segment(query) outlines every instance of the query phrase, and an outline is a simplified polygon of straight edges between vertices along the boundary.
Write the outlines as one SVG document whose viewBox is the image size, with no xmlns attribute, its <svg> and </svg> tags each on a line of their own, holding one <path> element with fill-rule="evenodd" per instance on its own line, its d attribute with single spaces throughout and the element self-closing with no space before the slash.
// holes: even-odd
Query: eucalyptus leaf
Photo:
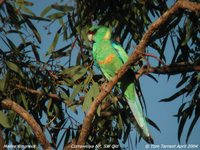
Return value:
<svg viewBox="0 0 200 150">
<path fill-rule="evenodd" d="M 78 65 L 79 66 L 76 66 L 69 68 L 64 69 L 62 73 L 63 75 L 68 77 L 72 79 L 74 82 L 79 79 L 84 75 L 85 75 L 88 69 L 89 68 L 86 68 L 82 66 Z"/>
<path fill-rule="evenodd" d="M 41 13 L 40 16 L 43 17 L 53 8 L 51 6 L 47 6 Z"/>
<path fill-rule="evenodd" d="M 58 41 L 59 37 L 59 33 L 57 32 L 56 32 L 52 43 L 48 49 L 48 51 L 47 55 L 51 53 L 53 51 L 54 51 Z"/>
<path fill-rule="evenodd" d="M 88 111 L 90 107 L 92 102 L 96 97 L 99 93 L 99 87 L 98 83 L 94 82 L 92 86 L 91 85 L 90 89 L 85 96 L 84 102 L 82 108 L 83 111 Z"/>
<path fill-rule="evenodd" d="M 66 5 L 62 5 L 54 4 L 50 6 L 55 9 L 66 13 L 67 12 L 74 10 L 74 8 L 70 6 Z"/>
<path fill-rule="evenodd" d="M 6 61 L 6 64 L 8 67 L 9 68 L 13 71 L 17 73 L 23 78 L 24 78 L 24 75 L 21 70 L 17 65 L 12 62 L 8 61 Z"/>
<path fill-rule="evenodd" d="M 21 7 L 21 8 L 24 12 L 29 14 L 33 16 L 36 16 L 35 13 L 26 7 Z"/>
<path fill-rule="evenodd" d="M 41 37 L 35 26 L 33 24 L 28 18 L 26 15 L 22 15 L 25 21 L 34 34 L 38 42 L 41 43 Z"/>
<path fill-rule="evenodd" d="M 46 16 L 49 18 L 53 20 L 54 19 L 58 19 L 64 16 L 65 15 L 67 14 L 60 12 L 56 13 Z"/>
<path fill-rule="evenodd" d="M 3 92 L 4 92 L 6 81 L 6 77 L 2 78 L 4 79 L 0 79 L 0 91 Z"/>
<path fill-rule="evenodd" d="M 7 116 L 4 112 L 0 111 L 0 123 L 3 127 L 7 128 L 11 128 L 11 125 L 10 124 Z"/>
</svg>

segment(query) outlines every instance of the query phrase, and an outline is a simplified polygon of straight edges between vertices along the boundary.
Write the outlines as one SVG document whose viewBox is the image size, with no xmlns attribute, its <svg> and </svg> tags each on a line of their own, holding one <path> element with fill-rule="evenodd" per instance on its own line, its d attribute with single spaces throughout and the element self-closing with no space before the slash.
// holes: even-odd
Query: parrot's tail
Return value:
<svg viewBox="0 0 200 150">
<path fill-rule="evenodd" d="M 128 86 L 124 94 L 127 99 L 129 106 L 133 114 L 138 126 L 139 126 L 139 132 L 142 134 L 140 134 L 144 139 L 146 141 L 149 143 L 153 144 L 153 140 L 148 129 L 146 120 L 143 114 L 142 108 L 134 86 Z M 131 90 L 133 92 L 134 89 L 134 93 L 132 96 L 132 94 L 130 95 Z"/>
</svg>

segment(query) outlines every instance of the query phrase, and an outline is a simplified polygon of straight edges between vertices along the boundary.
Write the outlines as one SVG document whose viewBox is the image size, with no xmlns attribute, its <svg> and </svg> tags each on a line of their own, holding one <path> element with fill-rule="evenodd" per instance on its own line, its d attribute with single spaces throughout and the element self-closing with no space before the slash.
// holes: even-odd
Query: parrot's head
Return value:
<svg viewBox="0 0 200 150">
<path fill-rule="evenodd" d="M 103 40 L 110 40 L 111 38 L 111 32 L 109 28 L 104 26 L 94 26 L 90 28 L 88 32 L 88 37 L 89 41 L 92 41 L 97 42 Z"/>
</svg>

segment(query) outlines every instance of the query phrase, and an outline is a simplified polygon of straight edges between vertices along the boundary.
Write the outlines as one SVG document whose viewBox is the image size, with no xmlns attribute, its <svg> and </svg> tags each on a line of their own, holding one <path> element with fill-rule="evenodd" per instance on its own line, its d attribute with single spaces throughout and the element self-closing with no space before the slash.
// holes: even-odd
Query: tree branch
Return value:
<svg viewBox="0 0 200 150">
<path fill-rule="evenodd" d="M 200 11 L 200 7 L 199 3 L 195 2 L 191 2 L 187 0 L 179 0 L 179 2 L 180 8 L 185 9 L 189 9 L 189 10 L 197 12 Z"/>
<path fill-rule="evenodd" d="M 102 86 L 106 88 L 101 88 L 102 90 L 96 98 L 91 105 L 89 110 L 85 118 L 84 119 L 82 128 L 80 134 L 77 144 L 80 145 L 84 145 L 85 143 L 91 127 L 92 122 L 95 112 L 96 112 L 99 105 L 102 101 L 112 89 L 113 87 L 124 74 L 128 69 L 133 62 L 133 64 L 141 58 L 141 56 L 139 52 L 143 53 L 145 50 L 152 34 L 156 30 L 168 20 L 177 10 L 181 8 L 185 8 L 186 6 L 181 3 L 183 3 L 187 2 L 187 6 L 188 5 L 193 6 L 195 6 L 195 9 L 191 9 L 191 11 L 193 11 L 200 10 L 199 4 L 191 2 L 188 2 L 186 0 L 182 0 L 177 2 L 169 9 L 159 18 L 151 25 L 147 31 L 143 36 L 139 44 L 136 48 L 132 55 L 131 55 L 126 63 L 125 63 L 108 84 L 104 83 Z M 190 9 L 190 7 L 188 7 L 186 8 Z M 194 5 L 198 5 L 198 7 L 196 6 Z"/>
<path fill-rule="evenodd" d="M 32 94 L 34 94 L 40 96 L 46 96 L 54 99 L 55 100 L 61 101 L 63 99 L 61 98 L 56 94 L 51 94 L 53 93 L 49 94 L 45 93 L 41 91 L 29 88 L 19 84 L 17 84 L 16 87 L 23 90 L 28 92 Z M 80 97 L 80 100 L 68 101 L 62 101 L 69 107 L 76 105 L 81 105 L 83 103 L 84 99 L 84 97 Z"/>
<path fill-rule="evenodd" d="M 145 66 L 140 69 L 137 73 L 136 75 L 136 79 L 140 78 L 143 74 L 153 73 L 158 74 L 171 74 L 169 75 L 177 74 L 181 73 L 188 72 L 200 71 L 200 65 L 192 64 L 184 64 L 180 63 L 178 64 L 171 65 L 167 65 L 160 67 L 155 67 Z"/>
<path fill-rule="evenodd" d="M 47 96 L 53 98 L 57 100 L 60 100 L 59 96 L 56 94 L 54 94 L 50 93 L 52 94 L 47 94 L 41 91 L 28 88 L 29 87 L 24 87 L 23 85 L 17 84 L 16 87 L 20 89 L 22 89 L 29 92 L 30 93 L 35 94 L 39 96 Z"/>
<path fill-rule="evenodd" d="M 2 101 L 1 104 L 2 107 L 7 109 L 11 109 L 12 110 L 18 114 L 29 124 L 33 131 L 36 137 L 41 144 L 42 148 L 46 150 L 51 150 L 51 148 L 50 144 L 47 140 L 42 130 L 38 124 L 30 114 L 22 107 L 15 102 L 9 99 L 6 99 Z"/>
</svg>

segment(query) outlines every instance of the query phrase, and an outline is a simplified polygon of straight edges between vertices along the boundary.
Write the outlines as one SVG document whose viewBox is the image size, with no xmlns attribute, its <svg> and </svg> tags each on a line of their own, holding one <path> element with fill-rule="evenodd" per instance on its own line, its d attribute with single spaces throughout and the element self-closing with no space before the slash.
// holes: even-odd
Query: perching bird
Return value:
<svg viewBox="0 0 200 150">
<path fill-rule="evenodd" d="M 94 26 L 89 29 L 88 33 L 88 37 L 89 41 L 93 41 L 93 49 L 92 53 L 94 61 L 98 65 L 102 72 L 109 81 L 128 59 L 128 55 L 125 51 L 119 44 L 112 42 L 111 37 L 111 32 L 109 28 L 104 26 Z M 129 71 L 129 74 L 124 76 L 123 79 L 118 84 L 122 91 L 134 116 L 137 123 L 139 127 L 142 132 L 142 137 L 149 143 L 153 143 L 153 139 L 152 139 L 148 129 L 146 121 L 144 117 L 141 105 L 138 97 L 136 92 L 133 77 L 133 73 L 132 75 Z"/>
</svg>

